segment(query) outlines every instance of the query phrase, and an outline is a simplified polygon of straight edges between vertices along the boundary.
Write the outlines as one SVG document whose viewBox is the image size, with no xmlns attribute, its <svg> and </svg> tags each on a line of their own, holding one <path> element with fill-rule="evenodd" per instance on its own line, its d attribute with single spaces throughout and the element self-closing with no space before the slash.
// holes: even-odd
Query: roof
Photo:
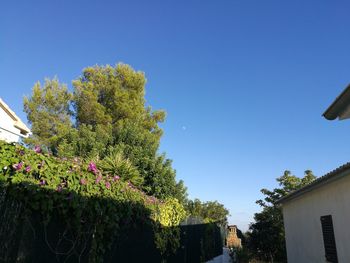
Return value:
<svg viewBox="0 0 350 263">
<path fill-rule="evenodd" d="M 350 175 L 350 162 L 349 162 L 328 173 L 323 176 L 318 178 L 309 184 L 299 189 L 294 191 L 278 200 L 277 203 L 282 204 L 293 199 L 313 190 L 320 187 L 339 179 L 344 177 Z"/>
<path fill-rule="evenodd" d="M 10 108 L 0 97 L 0 106 L 14 121 L 14 126 L 20 130 L 21 130 L 22 133 L 26 134 L 30 133 L 30 130 L 21 120 Z"/>
<path fill-rule="evenodd" d="M 349 84 L 346 88 L 335 100 L 328 108 L 323 114 L 324 117 L 329 120 L 334 120 L 338 118 L 341 120 L 345 119 L 350 118 L 350 86 Z"/>
</svg>

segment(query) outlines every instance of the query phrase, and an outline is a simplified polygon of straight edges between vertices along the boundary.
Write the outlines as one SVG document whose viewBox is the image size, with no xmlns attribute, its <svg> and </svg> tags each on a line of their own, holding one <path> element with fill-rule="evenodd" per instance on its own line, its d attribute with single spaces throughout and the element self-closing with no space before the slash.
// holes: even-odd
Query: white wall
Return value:
<svg viewBox="0 0 350 263">
<path fill-rule="evenodd" d="M 286 234 L 287 254 L 289 263 L 319 263 L 326 262 L 322 231 L 320 217 L 326 215 L 332 215 L 335 239 L 339 263 L 350 263 L 350 174 L 342 178 L 320 187 L 302 195 L 283 204 L 284 223 Z"/>
<path fill-rule="evenodd" d="M 9 142 L 19 142 L 21 137 L 20 135 L 20 131 L 18 128 L 14 127 L 14 121 L 0 106 L 0 139 Z"/>
</svg>

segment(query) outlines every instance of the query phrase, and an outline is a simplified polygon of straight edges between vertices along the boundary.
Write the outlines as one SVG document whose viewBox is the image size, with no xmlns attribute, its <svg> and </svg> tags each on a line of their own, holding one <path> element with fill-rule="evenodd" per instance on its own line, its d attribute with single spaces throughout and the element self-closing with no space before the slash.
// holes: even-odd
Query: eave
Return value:
<svg viewBox="0 0 350 263">
<path fill-rule="evenodd" d="M 296 198 L 316 189 L 325 186 L 325 185 L 340 179 L 346 176 L 350 175 L 350 162 L 349 162 L 328 173 L 323 176 L 318 178 L 309 184 L 299 189 L 294 191 L 278 200 L 276 204 L 283 204 Z"/>
<path fill-rule="evenodd" d="M 335 100 L 322 115 L 328 120 L 334 120 L 338 118 L 341 120 L 350 118 L 350 85 L 347 86 L 347 87 Z"/>
</svg>

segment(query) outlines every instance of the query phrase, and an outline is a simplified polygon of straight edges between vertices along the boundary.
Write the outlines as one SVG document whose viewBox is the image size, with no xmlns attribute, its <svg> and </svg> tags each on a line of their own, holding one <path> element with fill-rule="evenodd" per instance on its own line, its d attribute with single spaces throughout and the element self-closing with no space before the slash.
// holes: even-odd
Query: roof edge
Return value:
<svg viewBox="0 0 350 263">
<path fill-rule="evenodd" d="M 342 92 L 327 109 L 322 115 L 324 117 L 328 120 L 334 120 L 338 118 L 346 109 L 347 108 L 346 101 L 349 101 L 350 99 L 350 83 Z"/>
<path fill-rule="evenodd" d="M 281 198 L 275 203 L 284 205 L 283 204 L 296 198 L 306 193 L 321 187 L 325 185 L 340 179 L 350 174 L 350 163 L 346 163 L 338 168 L 313 181 L 313 182 L 297 190 L 296 190 Z"/>
<path fill-rule="evenodd" d="M 0 98 L 0 107 L 12 118 L 14 122 L 14 126 L 22 131 L 27 134 L 31 133 L 31 131 L 22 121 L 16 114 L 14 111 L 12 111 L 10 107 Z"/>
</svg>

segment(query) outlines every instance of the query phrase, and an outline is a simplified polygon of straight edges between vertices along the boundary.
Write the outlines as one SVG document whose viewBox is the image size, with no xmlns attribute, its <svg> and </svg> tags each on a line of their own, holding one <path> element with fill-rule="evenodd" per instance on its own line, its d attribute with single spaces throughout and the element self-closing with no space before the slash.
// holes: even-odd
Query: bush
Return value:
<svg viewBox="0 0 350 263">
<path fill-rule="evenodd" d="M 156 243 L 161 250 L 164 242 L 175 251 L 179 245 L 179 234 L 174 236 L 174 232 L 169 234 L 174 242 L 167 242 L 168 238 L 162 229 L 161 224 L 176 226 L 185 217 L 184 208 L 174 199 L 162 201 L 147 195 L 132 184 L 110 170 L 99 170 L 95 163 L 76 158 L 66 159 L 52 157 L 41 153 L 41 149 L 37 147 L 33 150 L 29 150 L 20 145 L 10 144 L 0 141 L 0 181 L 1 191 L 0 204 L 1 208 L 14 204 L 18 205 L 21 218 L 33 223 L 33 216 L 40 215 L 36 218 L 37 224 L 44 226 L 45 237 L 51 223 L 58 220 L 59 224 L 72 242 L 70 253 L 67 252 L 66 257 L 81 253 L 88 247 L 87 259 L 91 262 L 101 262 L 113 243 L 120 236 L 122 228 L 142 223 L 150 225 L 155 234 L 160 233 Z M 11 218 L 4 216 L 1 221 L 0 241 L 12 239 L 8 237 L 9 231 L 3 228 Z M 2 243 L 4 247 L 12 245 Z M 57 257 L 59 252 L 55 250 Z M 123 170 L 126 177 L 125 173 L 129 170 Z"/>
</svg>

